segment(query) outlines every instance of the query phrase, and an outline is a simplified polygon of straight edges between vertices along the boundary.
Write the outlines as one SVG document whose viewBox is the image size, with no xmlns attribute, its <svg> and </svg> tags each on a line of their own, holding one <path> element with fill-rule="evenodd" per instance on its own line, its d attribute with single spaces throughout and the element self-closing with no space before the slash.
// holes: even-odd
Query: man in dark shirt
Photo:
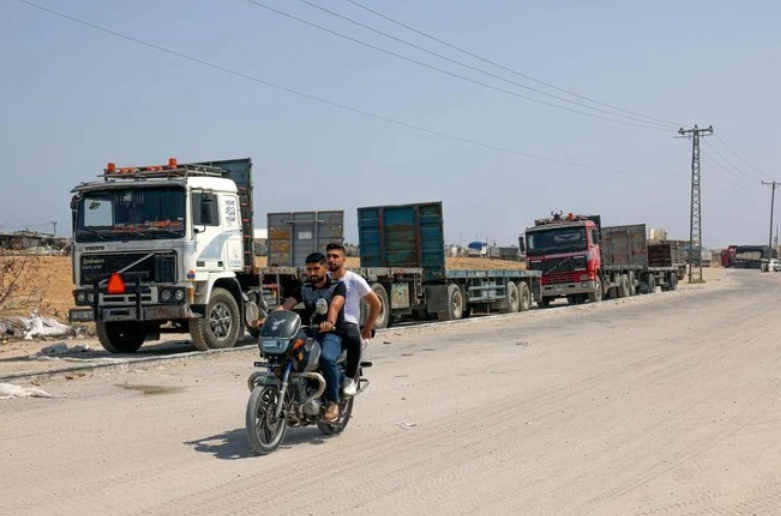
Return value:
<svg viewBox="0 0 781 516">
<path fill-rule="evenodd" d="M 302 301 L 305 306 L 305 324 L 311 320 L 318 325 L 319 332 L 314 336 L 321 346 L 320 368 L 326 381 L 325 397 L 328 403 L 324 421 L 332 424 L 339 418 L 339 371 L 336 363 L 341 353 L 341 342 L 345 329 L 344 308 L 346 289 L 344 284 L 330 278 L 327 274 L 326 257 L 320 253 L 313 253 L 306 258 L 306 268 L 308 281 L 296 289 L 276 310 L 291 310 Z M 329 305 L 327 315 L 316 314 L 316 304 L 319 299 L 325 299 Z"/>
</svg>

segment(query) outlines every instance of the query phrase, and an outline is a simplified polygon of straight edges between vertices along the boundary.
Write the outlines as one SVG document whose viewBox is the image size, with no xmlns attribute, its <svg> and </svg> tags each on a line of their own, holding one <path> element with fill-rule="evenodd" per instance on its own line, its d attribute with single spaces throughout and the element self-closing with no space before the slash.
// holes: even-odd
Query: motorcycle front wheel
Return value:
<svg viewBox="0 0 781 516">
<path fill-rule="evenodd" d="M 284 439 L 288 427 L 285 407 L 277 420 L 275 416 L 276 407 L 280 400 L 279 387 L 272 385 L 260 385 L 254 387 L 248 402 L 246 414 L 246 428 L 250 446 L 256 454 L 265 455 L 276 450 Z"/>
</svg>

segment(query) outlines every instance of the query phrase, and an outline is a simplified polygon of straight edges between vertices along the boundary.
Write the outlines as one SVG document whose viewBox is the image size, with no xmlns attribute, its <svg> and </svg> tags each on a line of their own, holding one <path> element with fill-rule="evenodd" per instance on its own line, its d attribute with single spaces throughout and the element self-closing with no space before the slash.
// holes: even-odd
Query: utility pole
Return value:
<svg viewBox="0 0 781 516">
<path fill-rule="evenodd" d="M 50 222 L 53 226 L 53 236 L 56 237 L 57 235 L 57 224 L 59 224 L 55 221 L 50 221 Z"/>
<path fill-rule="evenodd" d="M 712 125 L 707 128 L 699 128 L 696 124 L 693 129 L 684 130 L 683 127 L 679 129 L 678 133 L 683 136 L 690 136 L 692 140 L 692 155 L 691 168 L 692 172 L 691 187 L 690 237 L 690 252 L 689 283 L 702 281 L 702 239 L 701 210 L 700 137 L 713 133 Z M 697 270 L 697 274 L 694 274 L 694 263 L 698 264 Z"/>
<path fill-rule="evenodd" d="M 773 225 L 774 205 L 774 201 L 775 191 L 778 186 L 781 186 L 781 183 L 774 182 L 766 182 L 762 181 L 763 185 L 771 186 L 772 191 L 771 198 L 770 220 L 769 239 L 768 245 L 769 255 L 768 259 L 773 258 Z"/>
</svg>

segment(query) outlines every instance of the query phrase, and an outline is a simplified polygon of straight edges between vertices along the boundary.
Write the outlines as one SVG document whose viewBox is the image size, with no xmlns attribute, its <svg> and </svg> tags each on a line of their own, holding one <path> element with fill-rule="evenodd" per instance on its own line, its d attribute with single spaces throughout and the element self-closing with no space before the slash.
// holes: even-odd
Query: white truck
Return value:
<svg viewBox="0 0 781 516">
<path fill-rule="evenodd" d="M 73 217 L 73 271 L 75 308 L 68 315 L 72 322 L 95 321 L 99 339 L 104 349 L 116 353 L 133 353 L 146 341 L 159 339 L 161 332 L 190 333 L 198 350 L 232 347 L 246 330 L 254 332 L 249 324 L 256 319 L 263 304 L 260 273 L 255 267 L 252 241 L 253 231 L 251 160 L 247 158 L 194 164 L 180 164 L 173 158 L 165 165 L 119 168 L 110 162 L 99 180 L 74 187 L 71 205 Z"/>
</svg>

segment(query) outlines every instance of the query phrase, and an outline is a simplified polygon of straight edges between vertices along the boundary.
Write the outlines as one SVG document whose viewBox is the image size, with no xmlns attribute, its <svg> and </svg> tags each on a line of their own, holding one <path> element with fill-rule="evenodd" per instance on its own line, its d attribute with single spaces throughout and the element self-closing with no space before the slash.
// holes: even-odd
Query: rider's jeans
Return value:
<svg viewBox="0 0 781 516">
<path fill-rule="evenodd" d="M 326 333 L 319 333 L 316 338 L 321 346 L 320 368 L 326 383 L 325 397 L 330 402 L 338 402 L 339 398 L 339 373 L 337 365 L 337 361 L 341 353 L 341 337 L 331 332 Z"/>
</svg>

